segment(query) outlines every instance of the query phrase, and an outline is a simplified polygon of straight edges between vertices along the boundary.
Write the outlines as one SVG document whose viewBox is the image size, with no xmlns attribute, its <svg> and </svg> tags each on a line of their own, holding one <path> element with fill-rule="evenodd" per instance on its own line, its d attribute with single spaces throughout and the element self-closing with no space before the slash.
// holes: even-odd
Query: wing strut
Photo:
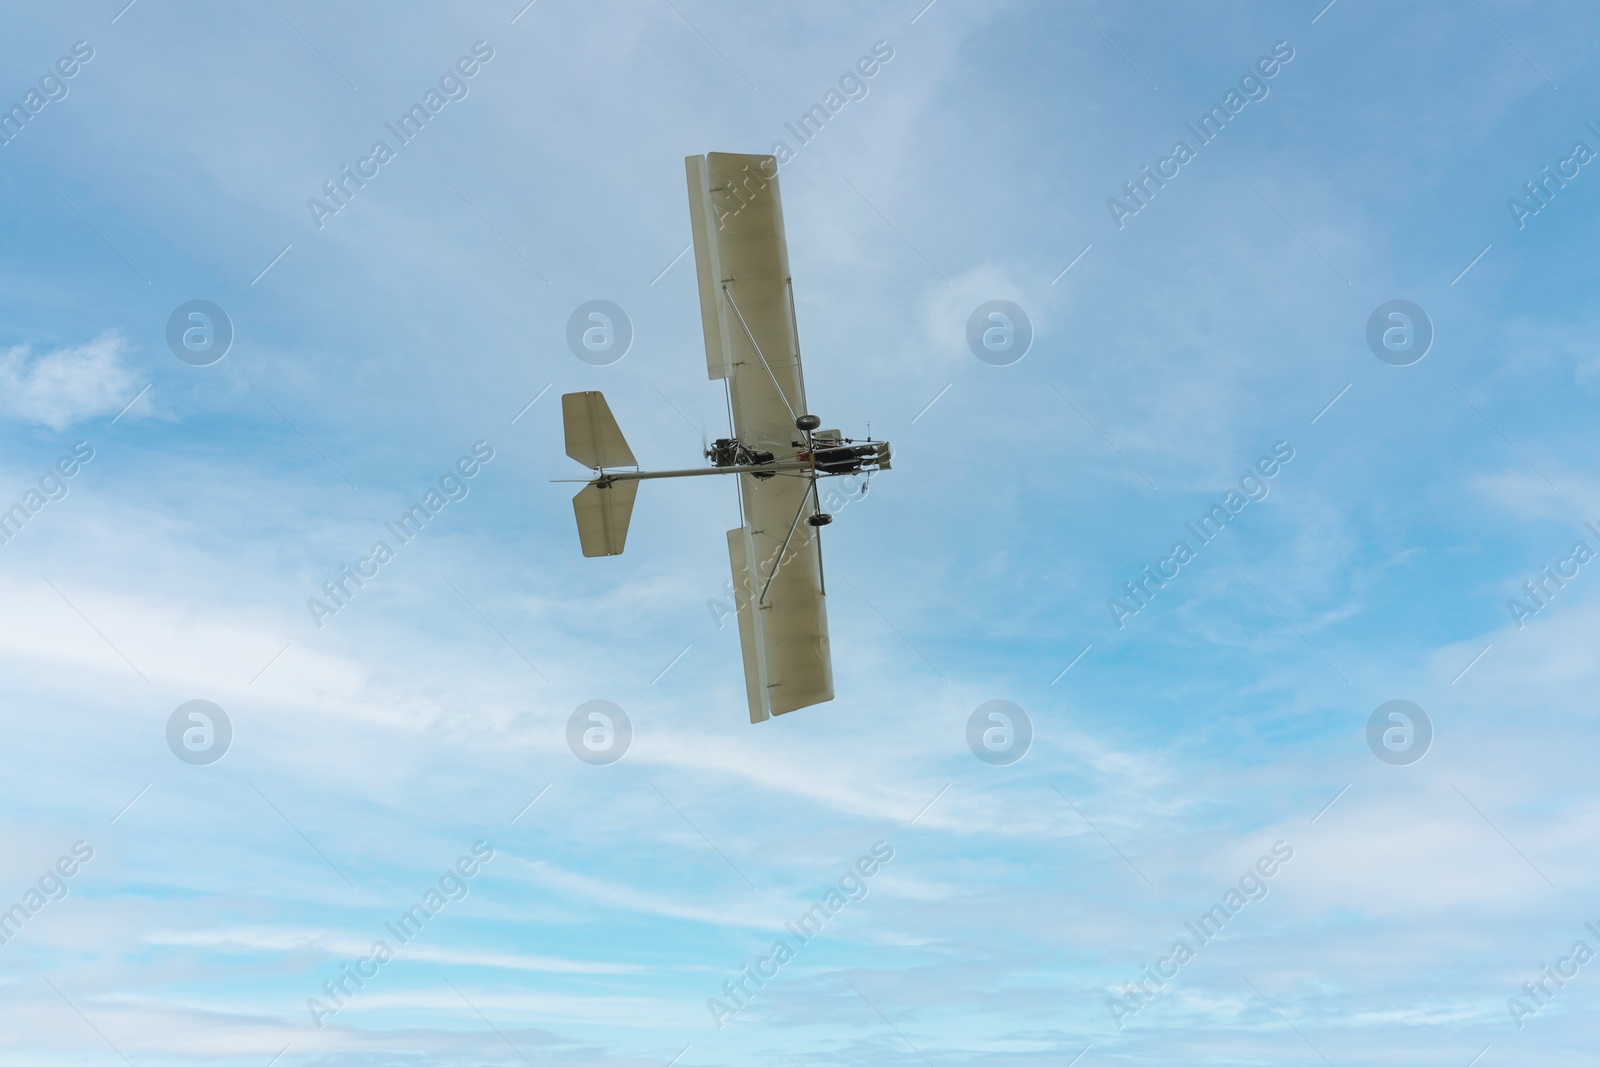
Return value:
<svg viewBox="0 0 1600 1067">
<path fill-rule="evenodd" d="M 788 532 L 774 560 L 773 566 L 758 597 L 758 604 L 763 601 L 781 565 L 784 555 L 796 529 L 801 516 L 806 510 L 813 492 L 809 491 L 802 495 L 799 507 L 796 512 Z M 810 490 L 815 490 L 815 479 L 813 475 Z"/>
<path fill-rule="evenodd" d="M 821 547 L 821 528 L 817 527 L 815 534 L 817 541 L 817 557 L 820 592 L 825 598 L 826 594 L 826 586 Z M 817 478 L 813 474 L 811 482 L 811 489 L 816 512 L 821 514 L 820 497 L 817 487 Z"/>
<path fill-rule="evenodd" d="M 768 374 L 780 398 L 789 412 L 792 419 L 798 420 L 799 416 L 794 410 L 754 337 L 749 327 L 726 285 L 721 290 L 727 298 L 742 326 L 746 335 Z"/>
</svg>

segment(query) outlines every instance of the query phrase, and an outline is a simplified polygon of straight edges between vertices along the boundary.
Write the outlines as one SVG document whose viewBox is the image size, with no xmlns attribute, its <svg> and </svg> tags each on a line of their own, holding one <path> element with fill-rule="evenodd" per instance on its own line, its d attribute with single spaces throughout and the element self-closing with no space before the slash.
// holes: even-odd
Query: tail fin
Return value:
<svg viewBox="0 0 1600 1067">
<path fill-rule="evenodd" d="M 597 469 L 624 466 L 637 466 L 637 462 L 603 396 L 596 390 L 562 395 L 566 452 L 570 457 L 588 467 Z M 625 530 L 627 516 L 624 510 L 623 526 Z M 627 506 L 631 509 L 632 495 Z M 616 552 L 621 552 L 620 542 Z"/>
<path fill-rule="evenodd" d="M 598 482 L 589 484 L 574 497 L 573 502 L 583 556 L 588 557 L 616 555 L 622 554 L 639 483 L 633 479 L 603 485 Z M 599 398 L 599 393 L 587 394 Z"/>
</svg>

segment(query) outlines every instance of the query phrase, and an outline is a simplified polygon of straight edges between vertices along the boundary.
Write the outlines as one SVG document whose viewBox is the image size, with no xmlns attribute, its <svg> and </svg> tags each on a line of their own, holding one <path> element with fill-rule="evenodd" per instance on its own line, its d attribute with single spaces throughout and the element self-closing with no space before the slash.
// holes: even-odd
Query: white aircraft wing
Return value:
<svg viewBox="0 0 1600 1067">
<path fill-rule="evenodd" d="M 713 153 L 686 159 L 698 283 L 710 378 L 727 380 L 735 436 L 745 447 L 783 461 L 805 446 L 794 420 L 807 412 L 775 161 L 772 156 Z M 781 473 L 767 476 L 738 475 L 745 525 L 728 533 L 751 718 L 754 722 L 834 698 L 818 531 L 804 522 L 804 498 L 811 490 L 810 476 Z"/>
</svg>

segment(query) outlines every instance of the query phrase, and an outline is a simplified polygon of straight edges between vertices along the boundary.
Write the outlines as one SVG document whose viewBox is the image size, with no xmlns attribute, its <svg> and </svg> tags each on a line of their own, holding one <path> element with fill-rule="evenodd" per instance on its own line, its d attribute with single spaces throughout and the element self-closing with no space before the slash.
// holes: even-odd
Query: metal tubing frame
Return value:
<svg viewBox="0 0 1600 1067">
<path fill-rule="evenodd" d="M 806 510 L 812 496 L 815 486 L 815 476 L 801 498 L 800 506 L 795 515 L 788 532 L 774 559 L 772 571 L 767 577 L 757 601 L 758 606 L 763 601 L 782 563 L 784 555 L 796 529 L 801 516 Z"/>
<path fill-rule="evenodd" d="M 787 460 L 770 463 L 735 465 L 717 467 L 662 471 L 609 471 L 598 474 L 592 481 L 608 485 L 617 481 L 627 481 L 725 474 L 783 473 L 814 470 L 812 463 L 798 460 Z"/>
<path fill-rule="evenodd" d="M 769 363 L 756 342 L 748 325 L 725 283 L 720 288 L 735 312 L 745 333 L 773 384 L 777 393 L 794 420 L 798 421 L 799 415 L 795 411 Z"/>
</svg>

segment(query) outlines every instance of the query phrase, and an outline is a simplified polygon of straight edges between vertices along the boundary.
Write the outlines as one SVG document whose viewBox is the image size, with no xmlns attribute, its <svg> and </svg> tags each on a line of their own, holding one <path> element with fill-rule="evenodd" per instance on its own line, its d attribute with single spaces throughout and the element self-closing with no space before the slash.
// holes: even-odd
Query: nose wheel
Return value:
<svg viewBox="0 0 1600 1067">
<path fill-rule="evenodd" d="M 827 513 L 818 513 L 807 517 L 807 524 L 814 528 L 818 528 L 830 524 L 833 520 L 832 515 Z"/>
</svg>

